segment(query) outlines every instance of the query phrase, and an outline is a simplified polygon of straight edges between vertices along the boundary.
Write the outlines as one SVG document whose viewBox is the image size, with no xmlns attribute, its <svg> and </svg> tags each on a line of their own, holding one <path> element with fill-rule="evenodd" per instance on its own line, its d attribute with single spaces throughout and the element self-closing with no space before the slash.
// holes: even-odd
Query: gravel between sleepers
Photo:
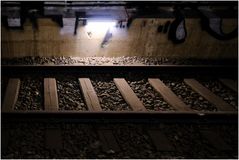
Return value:
<svg viewBox="0 0 239 160">
<path fill-rule="evenodd" d="M 143 103 L 145 107 L 147 110 L 160 111 L 165 111 L 174 110 L 174 108 L 167 103 L 158 92 L 153 89 L 153 88 L 145 78 L 136 78 L 138 79 L 129 78 L 128 76 L 127 81 L 128 83 L 134 92 L 137 96 Z"/>
<path fill-rule="evenodd" d="M 84 111 L 88 110 L 83 98 L 83 96 L 81 92 L 79 82 L 77 78 L 78 77 L 68 76 L 62 76 L 56 78 L 57 82 L 57 87 L 59 103 L 59 110 L 75 110 Z"/>
<path fill-rule="evenodd" d="M 203 79 L 198 79 L 201 84 L 202 84 L 209 89 L 214 93 L 220 97 L 229 104 L 233 106 L 237 111 L 238 109 L 238 94 L 235 92 L 231 90 L 222 84 L 217 80 L 205 79 L 205 78 Z"/>
<path fill-rule="evenodd" d="M 92 76 L 91 81 L 94 88 L 96 92 L 100 102 L 101 107 L 103 110 L 104 111 L 128 111 L 132 110 L 128 104 L 126 103 L 118 89 L 113 81 L 112 77 L 108 75 L 103 76 L 101 75 L 94 75 L 96 76 Z"/>
<path fill-rule="evenodd" d="M 217 111 L 217 110 L 216 106 L 215 106 L 209 102 L 204 98 L 194 91 L 187 85 L 184 83 L 182 78 L 175 78 L 170 80 L 169 78 L 162 78 L 161 80 L 179 97 L 182 101 L 192 109 L 194 110 L 203 111 Z"/>
<path fill-rule="evenodd" d="M 21 78 L 20 88 L 18 98 L 16 103 L 14 107 L 15 110 L 43 110 L 43 105 L 44 107 L 43 100 L 43 78 L 41 77 L 23 77 L 25 78 Z"/>
</svg>

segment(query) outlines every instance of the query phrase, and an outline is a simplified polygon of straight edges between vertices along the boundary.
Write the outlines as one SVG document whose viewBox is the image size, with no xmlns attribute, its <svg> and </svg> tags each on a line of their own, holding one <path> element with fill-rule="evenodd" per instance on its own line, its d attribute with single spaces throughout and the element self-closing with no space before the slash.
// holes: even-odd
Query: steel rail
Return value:
<svg viewBox="0 0 239 160">
<path fill-rule="evenodd" d="M 84 74 L 101 73 L 99 74 L 106 73 L 112 74 L 125 73 L 136 73 L 153 74 L 170 73 L 180 75 L 180 74 L 184 75 L 206 74 L 215 75 L 225 77 L 229 76 L 230 77 L 237 77 L 238 71 L 238 66 L 232 65 L 176 65 L 168 65 L 148 66 L 144 65 L 134 66 L 116 66 L 118 65 L 112 66 L 104 65 L 100 66 L 88 65 L 3 65 L 1 67 L 2 75 L 17 74 L 15 75 L 23 74 L 21 75 L 28 74 L 61 74 L 65 73 L 74 74 Z"/>
<path fill-rule="evenodd" d="M 171 117 L 195 117 L 199 118 L 212 117 L 224 117 L 237 116 L 239 112 L 235 111 L 218 111 L 214 112 L 208 111 L 197 111 L 193 112 L 187 111 L 97 111 L 99 112 L 93 111 L 82 111 L 64 110 L 52 111 L 34 110 L 36 111 L 30 110 L 25 110 L 27 111 L 19 110 L 14 110 L 12 111 L 2 112 L 2 116 L 23 116 L 21 117 L 30 116 L 34 116 L 32 117 L 39 116 L 48 116 L 65 117 L 63 116 L 70 117 L 84 118 L 89 117 L 95 118 L 97 117 L 122 118 L 122 117 L 127 118 L 131 118 L 131 116 L 134 116 L 138 118 L 143 118 L 152 117 L 150 118 L 156 117 L 160 118 Z"/>
</svg>

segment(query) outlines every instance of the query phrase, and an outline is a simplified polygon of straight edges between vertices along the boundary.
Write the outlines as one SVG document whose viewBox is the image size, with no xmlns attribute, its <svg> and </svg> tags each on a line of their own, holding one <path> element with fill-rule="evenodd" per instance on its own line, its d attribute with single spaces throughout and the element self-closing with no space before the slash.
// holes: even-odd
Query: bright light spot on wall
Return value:
<svg viewBox="0 0 239 160">
<path fill-rule="evenodd" d="M 109 29 L 115 26 L 116 26 L 116 21 L 101 21 L 97 20 L 99 21 L 95 21 L 91 20 L 93 21 L 88 20 L 87 23 L 86 28 L 88 31 L 100 33 L 100 32 L 104 33 Z"/>
</svg>

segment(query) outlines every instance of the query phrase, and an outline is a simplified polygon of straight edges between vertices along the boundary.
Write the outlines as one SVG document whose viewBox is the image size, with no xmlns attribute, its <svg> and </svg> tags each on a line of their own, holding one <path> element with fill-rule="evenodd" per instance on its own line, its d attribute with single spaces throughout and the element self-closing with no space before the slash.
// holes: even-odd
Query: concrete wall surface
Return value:
<svg viewBox="0 0 239 160">
<path fill-rule="evenodd" d="M 33 30 L 32 25 L 28 20 L 24 25 L 24 30 L 14 30 L 1 27 L 1 53 L 2 57 L 42 56 L 77 56 L 81 57 L 88 56 L 107 56 L 111 57 L 122 56 L 152 56 L 190 58 L 236 58 L 238 50 L 238 37 L 228 40 L 218 40 L 201 28 L 200 19 L 186 19 L 187 38 L 185 42 L 180 44 L 175 44 L 168 39 L 168 33 L 158 33 L 157 29 L 159 25 L 164 25 L 168 21 L 172 22 L 174 19 L 162 19 L 156 18 L 148 19 L 135 19 L 132 23 L 129 29 L 116 27 L 111 28 L 112 36 L 106 46 L 102 48 L 101 45 L 107 31 L 107 27 L 102 29 L 96 26 L 92 28 L 80 25 L 77 30 L 77 35 L 74 35 L 74 25 L 65 26 L 61 28 L 54 22 L 50 19 L 38 19 L 39 30 Z M 222 29 L 226 34 L 236 28 L 238 24 L 237 19 L 223 19 Z"/>
</svg>

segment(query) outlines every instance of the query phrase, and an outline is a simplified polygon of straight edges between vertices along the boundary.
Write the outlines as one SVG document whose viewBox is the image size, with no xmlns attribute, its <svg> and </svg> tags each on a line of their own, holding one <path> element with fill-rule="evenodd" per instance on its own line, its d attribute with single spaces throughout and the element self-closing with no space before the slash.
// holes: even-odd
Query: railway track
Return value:
<svg viewBox="0 0 239 160">
<path fill-rule="evenodd" d="M 216 94 L 196 79 L 193 77 L 199 77 L 210 76 L 217 80 L 226 88 L 237 95 L 237 82 L 235 78 L 237 74 L 237 67 L 231 66 L 181 66 L 172 65 L 158 66 L 76 66 L 2 66 L 2 77 L 8 77 L 8 83 L 6 87 L 2 107 L 3 116 L 9 117 L 13 116 L 16 117 L 21 116 L 26 117 L 49 116 L 49 114 L 60 117 L 64 116 L 80 118 L 90 117 L 127 118 L 132 118 L 132 116 L 140 118 L 144 117 L 149 118 L 157 117 L 166 118 L 170 116 L 175 117 L 228 117 L 237 117 L 237 106 L 229 104 L 221 97 Z M 21 78 L 27 75 L 29 76 L 36 75 L 41 75 L 41 86 L 43 89 L 42 101 L 40 109 L 29 109 L 19 110 L 14 108 L 19 97 L 19 92 L 21 84 Z M 104 110 L 102 107 L 101 99 L 96 91 L 97 85 L 93 85 L 91 77 L 92 74 L 110 75 L 113 84 L 120 94 L 124 102 L 129 108 L 125 110 Z M 59 87 L 56 77 L 63 74 L 64 75 L 74 75 L 77 79 L 78 86 L 74 86 L 78 89 L 82 97 L 86 110 L 66 110 L 58 108 L 60 99 L 59 94 Z M 208 109 L 195 109 L 186 104 L 183 97 L 180 97 L 170 86 L 166 85 L 165 81 L 160 79 L 159 76 L 164 74 L 178 76 L 182 77 L 182 83 L 190 89 L 202 99 L 208 102 L 208 104 L 214 106 L 214 109 L 206 110 Z M 154 94 L 158 94 L 161 98 L 159 102 L 168 105 L 168 109 L 158 107 L 158 110 L 148 108 L 145 101 L 137 93 L 137 89 L 140 90 L 140 86 L 133 89 L 132 85 L 126 77 L 126 73 L 132 77 L 138 74 L 142 74 L 143 75 Z M 104 88 L 104 90 L 110 90 L 110 88 Z M 118 103 L 114 106 L 117 107 Z"/>
<path fill-rule="evenodd" d="M 160 66 L 156 67 L 134 66 L 45 66 L 2 66 L 2 77 L 5 81 L 6 86 L 2 105 L 2 145 L 4 158 L 113 158 L 237 158 L 237 133 L 238 113 L 237 104 L 231 103 L 217 92 L 218 88 L 212 88 L 209 81 L 203 82 L 200 78 L 209 76 L 209 80 L 217 81 L 223 88 L 236 96 L 237 102 L 237 67 L 229 66 Z M 34 100 L 41 95 L 40 102 L 36 105 L 30 102 L 22 106 L 31 92 Z M 77 106 L 70 108 L 65 107 L 70 101 L 63 102 L 67 95 L 68 100 L 75 101 L 71 98 L 76 96 Z M 115 104 L 108 101 L 114 96 L 120 102 Z M 32 82 L 38 85 L 38 91 L 29 87 Z M 178 81 L 169 80 L 170 77 L 180 77 Z M 187 103 L 188 99 L 192 102 L 203 102 L 202 108 L 200 103 Z M 190 95 L 195 95 L 196 99 L 189 99 Z M 194 146 L 196 142 L 198 147 Z"/>
</svg>

